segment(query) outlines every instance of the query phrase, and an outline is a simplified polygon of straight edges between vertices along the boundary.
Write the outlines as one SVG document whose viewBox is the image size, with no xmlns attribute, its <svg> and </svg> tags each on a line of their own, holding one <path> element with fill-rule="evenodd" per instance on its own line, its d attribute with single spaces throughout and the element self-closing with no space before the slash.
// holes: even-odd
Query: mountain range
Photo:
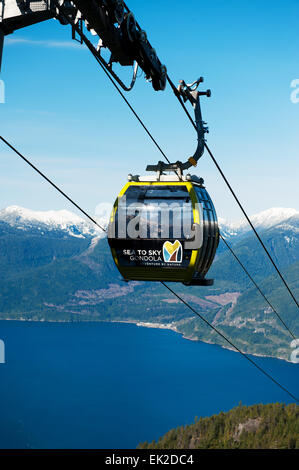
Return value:
<svg viewBox="0 0 299 470">
<path fill-rule="evenodd" d="M 82 237 L 90 235 L 100 234 L 103 232 L 90 221 L 83 218 L 67 210 L 35 211 L 18 206 L 10 206 L 0 211 L 0 221 L 8 223 L 10 226 L 17 227 L 21 229 L 37 229 L 42 231 L 43 228 L 47 230 L 59 230 L 67 232 L 70 236 L 78 236 Z M 291 208 L 273 208 L 261 212 L 250 217 L 254 226 L 259 229 L 267 229 L 287 221 L 291 223 L 299 220 L 299 211 Z M 236 237 L 247 233 L 251 230 L 246 220 L 242 219 L 236 222 L 230 222 L 220 217 L 218 221 L 223 236 L 226 238 Z M 106 228 L 109 215 L 102 214 L 101 218 L 95 217 L 98 223 Z"/>
<path fill-rule="evenodd" d="M 224 341 L 188 310 L 159 283 L 123 282 L 112 260 L 105 234 L 90 222 L 69 211 L 34 211 L 16 206 L 11 206 L 0 211 L 0 319 L 10 319 L 64 321 L 130 321 L 145 326 L 153 325 L 170 328 L 190 338 L 225 345 Z M 221 242 L 209 276 L 216 280 L 213 287 L 186 287 L 180 284 L 173 286 L 196 310 L 247 353 L 268 355 L 289 359 L 291 351 L 290 344 L 292 339 L 289 334 L 223 243 Z M 290 329 L 298 335 L 297 308 L 285 288 L 246 222 L 242 220 L 234 223 L 219 219 L 221 233 Z M 273 208 L 250 217 L 253 223 L 295 295 L 299 297 L 299 212 L 295 209 Z M 97 220 L 101 226 L 106 226 L 107 220 L 104 216 Z"/>
</svg>

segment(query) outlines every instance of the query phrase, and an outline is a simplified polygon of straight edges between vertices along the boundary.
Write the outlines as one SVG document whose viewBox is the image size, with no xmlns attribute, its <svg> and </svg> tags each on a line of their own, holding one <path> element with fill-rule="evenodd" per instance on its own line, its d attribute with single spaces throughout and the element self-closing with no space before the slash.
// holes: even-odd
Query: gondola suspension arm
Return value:
<svg viewBox="0 0 299 470">
<path fill-rule="evenodd" d="M 193 166 L 196 166 L 198 161 L 204 153 L 205 143 L 205 133 L 209 133 L 208 128 L 202 118 L 200 96 L 204 96 L 211 97 L 211 90 L 201 91 L 197 89 L 200 83 L 204 81 L 203 76 L 198 79 L 190 84 L 186 84 L 184 80 L 180 80 L 177 90 L 174 86 L 174 93 L 181 98 L 185 102 L 189 102 L 192 106 L 194 111 L 198 142 L 196 150 L 194 154 L 187 161 L 183 163 L 180 161 L 173 163 L 166 164 L 165 162 L 159 161 L 157 165 L 148 165 L 146 169 L 149 171 L 155 171 L 161 174 L 164 171 L 174 171 L 182 175 L 183 170 L 186 170 Z"/>
<path fill-rule="evenodd" d="M 198 161 L 204 153 L 205 133 L 209 132 L 205 122 L 203 121 L 202 116 L 200 100 L 200 96 L 204 96 L 211 97 L 211 90 L 203 91 L 196 90 L 200 84 L 205 80 L 201 77 L 195 81 L 191 84 L 186 84 L 182 79 L 178 87 L 178 91 L 184 102 L 189 101 L 194 109 L 196 128 L 197 128 L 198 144 L 195 152 L 193 156 L 191 157 L 181 166 L 182 170 L 188 169 L 192 166 L 196 166 Z"/>
</svg>

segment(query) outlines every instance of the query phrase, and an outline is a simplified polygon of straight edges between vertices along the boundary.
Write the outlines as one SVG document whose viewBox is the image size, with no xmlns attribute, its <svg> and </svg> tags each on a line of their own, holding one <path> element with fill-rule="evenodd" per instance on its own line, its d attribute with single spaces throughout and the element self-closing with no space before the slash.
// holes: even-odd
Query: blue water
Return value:
<svg viewBox="0 0 299 470">
<path fill-rule="evenodd" d="M 196 416 L 205 416 L 228 410 L 242 402 L 247 405 L 258 403 L 281 402 L 288 403 L 292 401 L 287 394 L 266 378 L 239 354 L 216 346 L 186 340 L 172 331 L 143 328 L 128 324 L 106 323 L 41 323 L 0 321 L 0 338 L 5 341 L 6 353 L 6 364 L 0 364 L 0 448 L 134 448 L 142 441 L 156 439 L 171 428 L 193 422 Z M 269 358 L 254 358 L 257 362 L 295 394 L 299 388 L 299 365 Z"/>
</svg>

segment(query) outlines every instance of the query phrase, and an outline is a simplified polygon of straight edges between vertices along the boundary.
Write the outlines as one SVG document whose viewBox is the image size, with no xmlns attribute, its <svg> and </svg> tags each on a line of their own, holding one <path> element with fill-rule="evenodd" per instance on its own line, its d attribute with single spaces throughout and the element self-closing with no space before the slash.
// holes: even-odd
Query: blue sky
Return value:
<svg viewBox="0 0 299 470">
<path fill-rule="evenodd" d="M 212 89 L 212 98 L 202 98 L 203 117 L 209 124 L 208 143 L 233 187 L 250 214 L 272 207 L 294 207 L 298 209 L 299 137 L 299 105 L 291 102 L 291 81 L 299 77 L 298 57 L 299 45 L 298 25 L 299 5 L 297 0 L 274 1 L 264 0 L 211 0 L 207 2 L 191 0 L 185 4 L 178 0 L 146 1 L 129 0 L 128 4 L 143 28 L 175 83 L 182 79 L 190 82 L 200 76 L 206 77 L 203 87 Z M 146 164 L 156 162 L 161 156 L 88 51 L 70 40 L 70 28 L 53 20 L 18 31 L 7 37 L 2 64 L 1 79 L 5 81 L 6 103 L 0 105 L 1 133 L 86 209 L 92 213 L 100 202 L 112 202 L 126 180 L 127 173 L 144 174 Z M 194 153 L 196 136 L 170 89 L 158 93 L 141 77 L 128 98 L 171 160 L 184 160 Z M 12 153 L 0 144 L 0 208 L 15 204 L 37 210 L 60 209 L 76 210 Z M 203 177 L 213 199 L 219 216 L 234 220 L 241 217 L 240 211 L 206 152 L 194 172 Z M 123 77 L 129 78 L 128 70 L 122 70 Z"/>
</svg>

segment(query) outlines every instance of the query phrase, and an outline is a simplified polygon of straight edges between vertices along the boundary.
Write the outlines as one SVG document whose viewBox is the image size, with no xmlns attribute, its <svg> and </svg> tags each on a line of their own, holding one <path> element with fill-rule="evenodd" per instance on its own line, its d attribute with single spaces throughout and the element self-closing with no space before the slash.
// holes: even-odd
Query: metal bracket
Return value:
<svg viewBox="0 0 299 470">
<path fill-rule="evenodd" d="M 159 181 L 161 174 L 165 171 L 171 171 L 175 172 L 180 179 L 181 179 L 183 175 L 182 168 L 183 165 L 182 162 L 178 161 L 175 163 L 166 164 L 165 162 L 161 161 L 159 161 L 157 165 L 148 165 L 147 164 L 146 171 L 154 171 L 158 173 L 157 177 Z"/>
<path fill-rule="evenodd" d="M 69 23 L 72 29 L 72 38 L 77 40 L 77 41 L 85 44 L 94 56 L 125 91 L 130 91 L 135 84 L 137 77 L 138 69 L 138 65 L 137 61 L 133 62 L 133 68 L 132 77 L 130 85 L 125 85 L 115 72 L 112 69 L 113 58 L 113 54 L 111 54 L 110 61 L 107 63 L 101 55 L 101 48 L 105 46 L 103 46 L 103 42 L 100 38 L 97 47 L 90 41 L 84 33 L 83 28 L 83 23 L 84 23 L 82 14 L 80 11 L 80 20 L 78 20 L 78 13 L 75 19 L 71 16 L 67 14 L 63 7 L 59 3 L 57 0 L 52 0 L 56 6 L 57 10 L 57 15 L 58 19 L 66 24 Z M 88 25 L 91 34 L 94 30 Z M 79 41 L 76 37 L 76 33 L 79 38 Z M 95 32 L 96 36 L 98 34 Z"/>
</svg>

